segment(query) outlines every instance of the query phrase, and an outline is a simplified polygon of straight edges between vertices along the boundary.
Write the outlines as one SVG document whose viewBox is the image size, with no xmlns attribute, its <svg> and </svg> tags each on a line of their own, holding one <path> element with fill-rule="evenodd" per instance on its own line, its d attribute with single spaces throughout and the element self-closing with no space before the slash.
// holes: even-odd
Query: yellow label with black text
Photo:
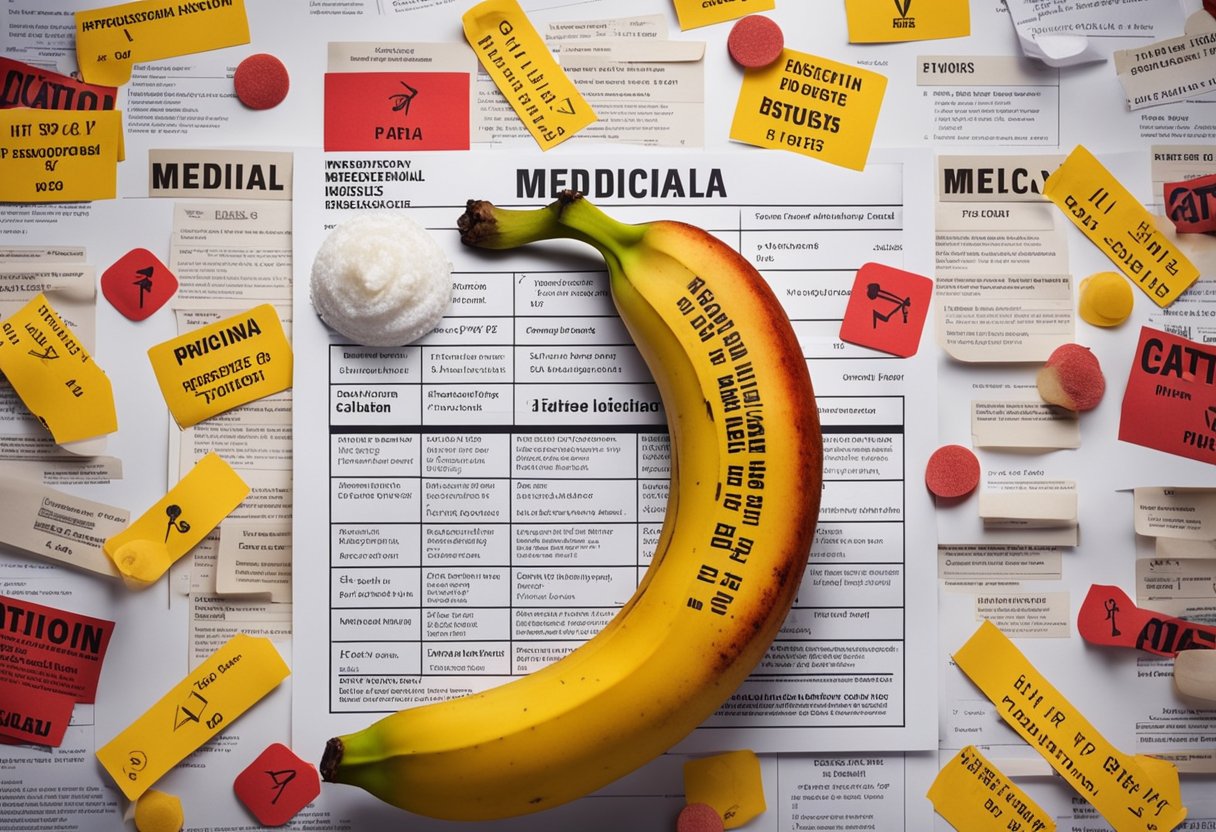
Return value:
<svg viewBox="0 0 1216 832">
<path fill-rule="evenodd" d="M 880 43 L 963 37 L 970 35 L 970 17 L 969 0 L 844 0 L 850 43 Z"/>
<path fill-rule="evenodd" d="M 240 405 L 289 388 L 292 382 L 292 352 L 276 310 L 271 304 L 265 304 L 195 330 L 151 348 L 148 352 L 159 386 L 171 412 L 180 427 L 187 427 Z"/>
<path fill-rule="evenodd" d="M 0 110 L 0 202 L 60 202 L 111 199 L 116 196 L 117 164 L 121 156 L 121 112 L 114 110 L 61 110 L 12 108 Z"/>
<path fill-rule="evenodd" d="M 39 293 L 27 304 L 0 324 L 0 370 L 30 411 L 50 432 L 56 443 L 62 444 L 92 438 L 117 430 L 117 418 L 111 383 L 104 371 L 96 364 L 65 321 L 51 306 L 43 294 Z"/>
<path fill-rule="evenodd" d="M 730 132 L 731 139 L 762 147 L 789 150 L 855 170 L 864 170 L 887 83 L 885 76 L 857 67 L 785 48 L 778 60 L 766 67 L 745 72 Z"/>
<path fill-rule="evenodd" d="M 740 18 L 749 14 L 775 9 L 775 0 L 716 0 L 709 2 L 702 0 L 673 0 L 681 31 Z"/>
<path fill-rule="evenodd" d="M 1043 194 L 1059 207 L 1086 236 L 1129 278 L 1160 307 L 1168 306 L 1199 277 L 1199 271 L 1187 258 L 1157 227 L 1151 214 L 1085 147 L 1078 145 L 1046 181 Z"/>
<path fill-rule="evenodd" d="M 134 722 L 96 752 L 97 758 L 128 799 L 136 800 L 162 776 L 230 724 L 272 690 L 291 672 L 270 639 L 238 633 L 205 660 Z"/>
<path fill-rule="evenodd" d="M 955 663 L 994 704 L 1000 717 L 1045 758 L 1062 779 L 1093 805 L 1117 832 L 1149 832 L 1172 829 L 1186 818 L 1186 809 L 1179 804 L 1176 768 L 1171 782 L 1165 782 L 1162 767 L 1146 768 L 1137 756 L 1124 754 L 1102 736 L 1092 724 L 1045 679 L 1013 643 L 992 623 L 985 620 L 977 631 L 953 656 Z"/>
<path fill-rule="evenodd" d="M 1028 832 L 1056 832 L 1055 820 L 1009 778 L 1003 774 L 973 746 L 967 746 L 959 751 L 940 771 L 926 795 L 933 804 L 936 811 L 956 829 L 968 832 L 1006 832 L 1010 829 L 1019 829 Z"/>
<path fill-rule="evenodd" d="M 214 451 L 203 457 L 166 495 L 124 530 L 104 541 L 103 550 L 114 562 L 120 573 L 132 583 L 147 585 L 159 579 L 172 563 L 190 551 L 242 502 L 249 492 L 249 487 L 233 469 Z"/>
<path fill-rule="evenodd" d="M 597 120 L 596 114 L 554 58 L 516 0 L 486 0 L 464 13 L 462 19 L 465 36 L 481 63 L 543 151 L 567 139 Z"/>
<path fill-rule="evenodd" d="M 244 0 L 141 0 L 134 2 L 75 12 L 77 61 L 84 79 L 87 83 L 117 86 L 129 81 L 133 64 L 248 43 L 251 39 Z"/>
</svg>

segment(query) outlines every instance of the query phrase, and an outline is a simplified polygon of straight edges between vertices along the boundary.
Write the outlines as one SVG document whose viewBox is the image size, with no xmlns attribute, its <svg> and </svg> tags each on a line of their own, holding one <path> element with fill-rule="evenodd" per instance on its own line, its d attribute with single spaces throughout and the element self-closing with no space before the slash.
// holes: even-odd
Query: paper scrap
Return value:
<svg viewBox="0 0 1216 832">
<path fill-rule="evenodd" d="M 26 600 L 0 595 L 0 679 L 42 692 L 70 697 L 74 702 L 91 703 L 95 702 L 98 680 L 114 627 L 114 622 L 47 606 Z"/>
<path fill-rule="evenodd" d="M 1078 613 L 1077 626 L 1079 632 L 1085 640 L 1098 645 L 1140 649 L 1161 656 L 1172 657 L 1183 650 L 1216 648 L 1216 627 L 1207 626 L 1138 607 L 1126 593 L 1114 586 L 1092 584 Z"/>
<path fill-rule="evenodd" d="M 843 341 L 868 347 L 902 357 L 909 357 L 916 354 L 931 302 L 933 280 L 927 277 L 870 261 L 858 269 L 842 321 L 839 336 Z"/>
<path fill-rule="evenodd" d="M 0 475 L 0 544 L 80 569 L 114 578 L 119 575 L 111 560 L 105 555 L 102 546 L 106 538 L 121 531 L 129 521 L 129 512 L 125 509 L 78 497 L 27 479 Z"/>
<path fill-rule="evenodd" d="M 993 624 L 985 621 L 967 642 L 952 656 L 957 665 L 994 704 L 1001 718 L 1045 758 L 1062 779 L 1089 801 L 1117 832 L 1150 832 L 1174 828 L 1186 818 L 1186 810 L 1174 796 L 1178 791 L 1176 768 L 1171 779 L 1161 768 L 1146 770 L 1140 758 L 1120 752 L 1031 664 L 1024 654 Z"/>
<path fill-rule="evenodd" d="M 0 702 L 3 706 L 0 710 L 0 739 L 57 747 L 61 744 L 73 712 L 75 701 L 72 697 L 62 694 L 35 690 L 28 686 L 11 683 L 0 678 Z"/>
<path fill-rule="evenodd" d="M 72 202 L 115 198 L 117 185 L 117 164 L 120 158 L 121 126 L 119 112 L 114 110 L 55 110 L 15 108 L 0 110 L 0 202 Z"/>
<path fill-rule="evenodd" d="M 1029 528 L 1056 528 L 1074 525 L 1077 520 L 1077 493 L 1073 482 L 1061 482 L 1058 487 L 1031 488 L 1024 490 L 985 490 L 980 493 L 978 511 L 986 526 Z"/>
<path fill-rule="evenodd" d="M 244 0 L 211 0 L 204 2 L 166 4 L 160 0 L 141 0 L 134 2 L 75 12 L 77 62 L 84 79 L 90 83 L 119 86 L 129 81 L 133 64 L 248 43 L 250 36 Z"/>
<path fill-rule="evenodd" d="M 730 130 L 730 139 L 762 147 L 788 150 L 855 170 L 864 170 L 887 83 L 886 77 L 872 71 L 786 48 L 772 65 L 745 72 Z"/>
<path fill-rule="evenodd" d="M 1054 832 L 1056 825 L 1054 819 L 971 744 L 960 750 L 940 771 L 926 795 L 933 804 L 936 811 L 956 829 L 968 832 L 1005 832 L 1012 828 L 1036 832 Z"/>
<path fill-rule="evenodd" d="M 1152 537 L 1169 537 L 1199 540 L 1216 540 L 1216 489 L 1190 488 L 1140 487 L 1134 489 L 1134 504 L 1135 530 L 1137 534 Z"/>
<path fill-rule="evenodd" d="M 136 800 L 161 777 L 187 756 L 212 738 L 277 686 L 291 672 L 270 639 L 237 634 L 200 664 L 134 722 L 96 752 L 97 758 L 128 799 Z"/>
<path fill-rule="evenodd" d="M 1195 98 L 1216 91 L 1216 35 L 1213 31 L 1211 14 L 1200 11 L 1188 18 L 1184 35 L 1154 42 L 1145 46 L 1114 51 L 1113 57 L 1117 74 L 1124 91 L 1127 107 L 1133 110 Z"/>
<path fill-rule="evenodd" d="M 681 31 L 736 19 L 752 13 L 768 11 L 775 8 L 775 0 L 715 0 L 711 4 L 701 0 L 673 0 Z"/>
<path fill-rule="evenodd" d="M 148 352 L 157 380 L 170 411 L 179 425 L 184 428 L 241 405 L 287 389 L 292 383 L 292 352 L 276 310 L 271 304 L 263 304 L 152 347 Z"/>
<path fill-rule="evenodd" d="M 105 541 L 103 548 L 125 579 L 140 589 L 156 581 L 172 563 L 190 551 L 220 523 L 249 494 L 249 487 L 231 467 L 214 451 L 203 457 L 169 492 L 126 529 Z"/>
<path fill-rule="evenodd" d="M 117 93 L 116 87 L 111 86 L 88 84 L 70 76 L 54 72 L 0 55 L 0 108 L 19 107 L 58 110 L 114 110 Z"/>
<path fill-rule="evenodd" d="M 1137 604 L 1150 605 L 1162 601 L 1203 602 L 1212 605 L 1216 600 L 1216 557 L 1212 556 L 1216 541 L 1205 541 L 1209 550 L 1201 554 L 1188 553 L 1184 556 L 1164 557 L 1140 558 L 1136 562 Z"/>
<path fill-rule="evenodd" d="M 1041 401 L 1021 400 L 976 400 L 971 402 L 971 426 L 973 445 L 979 448 L 1010 448 L 1042 450 L 1080 447 L 1080 433 L 1079 420 L 1072 414 Z"/>
<path fill-rule="evenodd" d="M 1216 352 L 1210 346 L 1143 326 L 1131 366 L 1122 404 L 1118 436 L 1120 440 L 1216 465 Z"/>
<path fill-rule="evenodd" d="M 110 379 L 94 361 L 77 337 L 40 292 L 19 311 L 0 323 L 0 370 L 29 409 L 50 432 L 56 443 L 62 444 L 111 433 L 117 429 L 117 418 Z"/>
<path fill-rule="evenodd" d="M 1216 231 L 1216 173 L 1179 182 L 1165 183 L 1163 192 L 1165 213 L 1179 233 L 1203 233 Z"/>
<path fill-rule="evenodd" d="M 516 0 L 485 0 L 462 15 L 465 37 L 487 71 L 542 149 L 547 150 L 572 136 L 597 119 L 595 113 L 549 52 L 544 42 Z"/>
<path fill-rule="evenodd" d="M 704 803 L 714 808 L 722 819 L 725 830 L 742 826 L 766 811 L 760 762 L 756 754 L 749 750 L 738 750 L 706 757 L 694 758 L 686 761 L 683 768 L 686 803 Z"/>
<path fill-rule="evenodd" d="M 1126 275 L 1160 307 L 1168 306 L 1198 278 L 1198 269 L 1158 231 L 1151 214 L 1084 146 L 1078 145 L 1047 180 L 1044 193 Z"/>
<path fill-rule="evenodd" d="M 260 522 L 233 520 L 222 527 L 216 556 L 215 579 L 216 595 L 264 598 L 273 602 L 290 603 L 292 599 L 291 561 L 292 549 L 292 533 L 290 521 Z"/>
<path fill-rule="evenodd" d="M 324 150 L 336 151 L 468 150 L 470 141 L 470 80 L 468 74 L 452 72 L 345 72 L 325 74 L 324 87 Z"/>
<path fill-rule="evenodd" d="M 915 3 L 911 0 L 896 0 L 892 3 L 877 4 L 872 0 L 844 0 L 850 43 L 886 43 L 961 37 L 970 35 L 970 5 L 968 0 L 923 0 Z"/>
</svg>

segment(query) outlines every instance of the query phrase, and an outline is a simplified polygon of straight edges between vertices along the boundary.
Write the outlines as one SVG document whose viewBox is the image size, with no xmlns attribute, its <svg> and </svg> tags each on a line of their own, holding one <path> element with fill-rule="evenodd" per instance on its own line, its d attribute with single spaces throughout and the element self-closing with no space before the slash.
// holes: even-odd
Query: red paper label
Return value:
<svg viewBox="0 0 1216 832">
<path fill-rule="evenodd" d="M 433 73 L 386 72 L 382 73 L 329 73 L 325 78 L 324 150 L 332 151 L 468 150 L 469 146 L 469 74 L 439 72 Z M 360 196 L 377 196 L 363 191 L 383 190 L 383 184 L 360 185 Z"/>
<path fill-rule="evenodd" d="M 73 613 L 19 599 L 0 595 L 0 680 L 52 694 L 68 696 L 75 702 L 94 703 L 98 678 L 113 628 L 113 622 Z"/>
<path fill-rule="evenodd" d="M 1085 640 L 1095 644 L 1141 649 L 1162 656 L 1173 657 L 1183 650 L 1216 648 L 1216 628 L 1195 623 L 1139 607 L 1118 587 L 1095 584 L 1091 586 L 1078 614 L 1077 629 Z"/>
<path fill-rule="evenodd" d="M 116 87 L 88 84 L 66 75 L 55 73 L 8 58 L 0 56 L 0 108 L 24 107 L 42 109 L 67 110 L 111 110 L 115 109 Z"/>
<path fill-rule="evenodd" d="M 67 695 L 35 690 L 24 685 L 0 680 L 0 735 L 13 740 L 55 747 L 61 744 L 72 714 L 74 699 Z"/>
<path fill-rule="evenodd" d="M 104 272 L 100 279 L 102 294 L 118 311 L 130 320 L 139 321 L 151 316 L 177 292 L 178 281 L 169 269 L 151 252 L 141 247 L 127 253 Z"/>
<path fill-rule="evenodd" d="M 1123 399 L 1118 439 L 1216 465 L 1216 348 L 1143 326 Z"/>
<path fill-rule="evenodd" d="M 1164 203 L 1167 216 L 1173 223 L 1179 233 L 1198 233 L 1216 231 L 1216 173 L 1198 178 L 1164 185 Z"/>
<path fill-rule="evenodd" d="M 916 353 L 927 316 L 932 289 L 932 280 L 923 276 L 875 263 L 866 263 L 858 270 L 840 329 L 840 340 L 908 358 Z"/>
<path fill-rule="evenodd" d="M 320 779 L 316 768 L 303 760 L 281 743 L 274 743 L 267 747 L 234 781 L 234 793 L 264 826 L 282 826 L 320 794 Z"/>
</svg>

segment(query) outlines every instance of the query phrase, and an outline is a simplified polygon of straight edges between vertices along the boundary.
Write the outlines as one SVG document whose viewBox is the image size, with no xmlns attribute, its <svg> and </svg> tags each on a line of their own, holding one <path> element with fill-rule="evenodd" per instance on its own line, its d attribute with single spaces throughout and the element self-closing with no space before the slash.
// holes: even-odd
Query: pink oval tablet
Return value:
<svg viewBox="0 0 1216 832">
<path fill-rule="evenodd" d="M 781 29 L 774 21 L 761 15 L 750 15 L 742 18 L 735 23 L 728 37 L 727 46 L 731 57 L 740 65 L 747 68 L 758 68 L 766 66 L 777 60 L 784 46 L 784 37 Z"/>
<path fill-rule="evenodd" d="M 971 450 L 961 445 L 946 445 L 935 451 L 928 460 L 925 475 L 926 484 L 931 493 L 941 498 L 952 498 L 964 496 L 974 490 L 979 483 L 980 473 L 979 461 Z"/>
<path fill-rule="evenodd" d="M 685 806 L 681 811 L 678 817 L 676 826 L 677 832 L 724 832 L 724 822 L 716 810 L 708 804 L 702 803 L 692 803 Z"/>
<path fill-rule="evenodd" d="M 257 110 L 272 108 L 278 104 L 286 97 L 289 87 L 289 76 L 285 67 L 280 60 L 270 54 L 258 53 L 243 59 L 235 71 L 233 80 L 237 97 L 247 107 Z"/>
</svg>

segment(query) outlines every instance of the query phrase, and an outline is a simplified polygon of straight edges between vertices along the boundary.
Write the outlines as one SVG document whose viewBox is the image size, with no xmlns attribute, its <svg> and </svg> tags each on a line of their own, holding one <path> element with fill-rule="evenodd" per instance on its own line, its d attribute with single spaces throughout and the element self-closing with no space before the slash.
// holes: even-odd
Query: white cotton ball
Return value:
<svg viewBox="0 0 1216 832">
<path fill-rule="evenodd" d="M 310 285 L 311 302 L 321 319 L 336 331 L 362 346 L 399 346 L 416 340 L 431 331 L 447 311 L 452 295 L 451 265 L 442 249 L 425 229 L 404 214 L 375 213 L 354 217 L 335 228 L 322 243 L 312 266 Z"/>
</svg>

